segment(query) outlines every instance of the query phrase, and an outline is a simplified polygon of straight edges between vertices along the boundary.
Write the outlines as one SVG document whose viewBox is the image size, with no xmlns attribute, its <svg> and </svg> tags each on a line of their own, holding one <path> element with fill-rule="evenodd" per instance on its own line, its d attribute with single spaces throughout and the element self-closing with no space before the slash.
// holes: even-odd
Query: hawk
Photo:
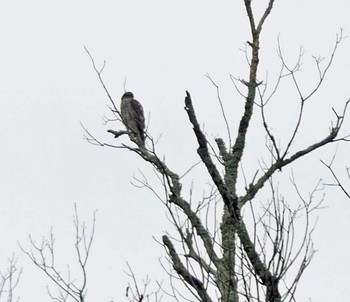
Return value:
<svg viewBox="0 0 350 302">
<path fill-rule="evenodd" d="M 139 101 L 135 100 L 132 92 L 125 92 L 121 99 L 121 105 L 120 112 L 122 120 L 125 126 L 130 139 L 138 145 L 145 146 L 145 121 L 144 114 L 142 106 Z"/>
</svg>

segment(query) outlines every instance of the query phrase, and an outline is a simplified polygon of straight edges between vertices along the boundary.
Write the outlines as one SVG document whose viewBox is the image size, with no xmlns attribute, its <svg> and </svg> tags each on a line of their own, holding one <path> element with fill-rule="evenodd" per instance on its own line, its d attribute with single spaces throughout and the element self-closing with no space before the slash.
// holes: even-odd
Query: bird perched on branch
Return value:
<svg viewBox="0 0 350 302">
<path fill-rule="evenodd" d="M 139 101 L 135 100 L 132 92 L 125 92 L 121 99 L 121 105 L 120 112 L 122 120 L 127 130 L 129 136 L 131 140 L 140 146 L 144 146 L 146 137 L 145 132 L 145 120 L 144 115 L 143 108 Z"/>
</svg>

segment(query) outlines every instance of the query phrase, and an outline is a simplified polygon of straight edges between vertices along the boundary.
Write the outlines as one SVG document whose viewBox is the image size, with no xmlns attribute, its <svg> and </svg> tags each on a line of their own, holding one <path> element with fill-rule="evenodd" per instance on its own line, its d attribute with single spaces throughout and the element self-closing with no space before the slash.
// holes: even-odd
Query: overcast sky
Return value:
<svg viewBox="0 0 350 302">
<path fill-rule="evenodd" d="M 165 252 L 151 237 L 159 238 L 167 228 L 164 208 L 150 192 L 134 188 L 130 182 L 140 169 L 152 178 L 152 169 L 130 152 L 92 146 L 83 139 L 84 132 L 80 122 L 102 140 L 111 142 L 102 118 L 108 114 L 108 102 L 83 46 L 87 47 L 100 67 L 107 60 L 103 76 L 113 98 L 118 102 L 124 90 L 124 78 L 127 86 L 143 104 L 146 114 L 150 114 L 150 131 L 154 137 L 161 136 L 158 146 L 159 153 L 164 155 L 171 166 L 180 174 L 198 160 L 192 133 L 183 108 L 185 90 L 191 91 L 199 118 L 209 138 L 226 135 L 214 89 L 204 74 L 209 73 L 220 87 L 223 101 L 229 115 L 232 132 L 234 136 L 243 102 L 231 82 L 229 74 L 247 79 L 248 69 L 242 49 L 250 36 L 243 1 L 167 1 L 153 0 L 149 1 L 15 0 L 2 2 L 0 13 L 0 135 L 1 139 L 0 158 L 0 270 L 6 268 L 6 258 L 15 252 L 24 271 L 17 293 L 21 296 L 21 301 L 48 301 L 45 288 L 48 281 L 19 251 L 18 242 L 26 246 L 29 233 L 39 241 L 52 227 L 57 239 L 58 256 L 62 264 L 74 262 L 72 214 L 76 202 L 82 220 L 90 221 L 93 211 L 97 209 L 97 229 L 89 268 L 88 301 L 122 301 L 128 279 L 124 272 L 127 260 L 140 278 L 148 274 L 153 279 L 167 279 L 157 261 Z M 276 0 L 275 7 L 268 19 L 261 38 L 261 60 L 260 79 L 269 73 L 269 79 L 274 80 L 278 73 L 277 36 L 280 41 L 288 62 L 295 62 L 301 45 L 306 50 L 300 78 L 303 88 L 307 90 L 315 83 L 317 71 L 312 60 L 313 55 L 329 58 L 337 35 L 342 27 L 346 36 L 350 31 L 350 6 L 348 0 L 290 1 Z M 312 264 L 304 275 L 298 296 L 303 301 L 343 301 L 348 300 L 350 231 L 350 203 L 335 189 L 326 189 L 326 209 L 320 211 L 314 246 L 318 251 Z M 332 117 L 331 107 L 340 110 L 350 95 L 350 40 L 346 38 L 341 45 L 325 82 L 308 107 L 304 130 L 294 146 L 301 147 L 327 134 Z M 283 145 L 283 135 L 290 132 L 298 102 L 288 86 L 283 86 L 267 114 Z M 306 194 L 320 177 L 331 180 L 318 159 L 330 160 L 337 146 L 333 145 L 301 161 L 293 170 Z M 249 135 L 246 164 L 248 169 L 254 170 L 265 151 L 259 130 L 252 130 Z M 339 146 L 336 166 L 339 170 L 350 163 L 349 146 Z M 255 1 L 257 15 L 261 14 L 264 1 Z M 198 193 L 206 179 L 200 172 Z M 291 175 L 291 169 L 285 169 L 286 179 Z M 196 180 L 195 172 L 187 181 Z M 256 147 L 258 135 L 262 144 Z M 350 130 L 349 121 L 345 130 Z"/>
</svg>

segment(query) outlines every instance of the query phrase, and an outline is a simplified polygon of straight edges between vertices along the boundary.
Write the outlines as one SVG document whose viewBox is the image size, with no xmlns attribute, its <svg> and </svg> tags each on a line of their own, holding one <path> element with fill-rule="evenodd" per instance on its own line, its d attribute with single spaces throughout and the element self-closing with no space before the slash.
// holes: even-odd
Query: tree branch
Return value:
<svg viewBox="0 0 350 302">
<path fill-rule="evenodd" d="M 194 288 L 201 299 L 200 301 L 203 302 L 212 302 L 212 301 L 205 288 L 202 282 L 192 275 L 189 272 L 183 264 L 180 259 L 172 243 L 169 238 L 165 235 L 163 235 L 162 239 L 164 244 L 167 248 L 171 259 L 172 261 L 174 270 L 184 279 L 184 281 Z"/>
<path fill-rule="evenodd" d="M 320 141 L 313 144 L 306 148 L 295 153 L 287 159 L 280 159 L 270 166 L 264 174 L 255 184 L 251 184 L 248 189 L 247 194 L 239 198 L 239 208 L 242 208 L 246 202 L 253 199 L 258 191 L 262 188 L 267 180 L 278 170 L 280 170 L 284 167 L 298 159 L 306 155 L 323 146 L 335 141 L 341 128 L 343 124 L 345 113 L 350 100 L 348 100 L 344 107 L 343 114 L 337 116 L 336 126 L 331 127 L 330 134 Z"/>
<path fill-rule="evenodd" d="M 190 93 L 186 90 L 185 105 L 185 109 L 188 115 L 190 121 L 193 126 L 193 130 L 197 139 L 199 147 L 198 146 L 197 152 L 200 157 L 205 165 L 211 177 L 222 197 L 225 204 L 230 210 L 231 214 L 235 212 L 234 207 L 234 202 L 230 197 L 226 186 L 209 153 L 206 137 L 201 130 L 198 122 L 196 117 Z"/>
</svg>

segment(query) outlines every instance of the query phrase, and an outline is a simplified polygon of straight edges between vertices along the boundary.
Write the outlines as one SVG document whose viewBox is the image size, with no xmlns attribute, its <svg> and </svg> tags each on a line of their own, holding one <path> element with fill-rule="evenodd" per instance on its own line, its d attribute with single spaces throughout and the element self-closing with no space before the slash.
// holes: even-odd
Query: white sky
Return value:
<svg viewBox="0 0 350 302">
<path fill-rule="evenodd" d="M 214 88 L 204 76 L 208 72 L 220 86 L 223 99 L 235 134 L 242 103 L 229 79 L 229 75 L 246 78 L 248 69 L 242 49 L 249 38 L 248 24 L 242 1 L 151 1 L 131 0 L 125 1 L 25 0 L 2 2 L 0 13 L 0 138 L 0 205 L 0 263 L 4 269 L 6 257 L 16 252 L 25 271 L 17 291 L 23 301 L 48 301 L 44 284 L 48 282 L 19 251 L 17 241 L 26 244 L 28 233 L 40 240 L 53 226 L 62 263 L 74 262 L 75 257 L 68 248 L 73 239 L 73 203 L 77 203 L 82 219 L 89 221 L 93 211 L 97 208 L 97 231 L 90 264 L 89 301 L 122 300 L 128 278 L 123 272 L 128 260 L 140 278 L 148 274 L 154 279 L 167 278 L 158 264 L 158 258 L 165 254 L 151 237 L 159 238 L 166 229 L 165 210 L 149 191 L 135 189 L 129 182 L 139 169 L 152 176 L 150 168 L 130 152 L 94 147 L 84 141 L 80 120 L 92 132 L 105 141 L 109 139 L 101 118 L 108 113 L 106 98 L 83 48 L 87 46 L 98 64 L 108 61 L 103 76 L 117 102 L 123 92 L 124 77 L 128 87 L 143 104 L 146 112 L 151 112 L 150 130 L 154 137 L 162 135 L 159 145 L 159 152 L 166 155 L 167 162 L 181 174 L 197 160 L 192 132 L 183 109 L 184 90 L 190 90 L 199 116 L 209 137 L 225 136 Z M 306 90 L 314 83 L 316 71 L 311 55 L 329 56 L 341 26 L 347 35 L 350 30 L 350 6 L 347 0 L 324 1 L 277 1 L 262 33 L 260 78 L 268 72 L 272 82 L 278 73 L 277 40 L 278 33 L 288 61 L 293 62 L 301 45 L 305 50 L 302 84 Z M 318 253 L 302 280 L 299 295 L 301 301 L 345 301 L 348 297 L 349 276 L 347 272 L 350 262 L 347 252 L 350 246 L 350 202 L 334 189 L 328 189 L 326 201 L 328 208 L 320 212 L 315 242 Z M 328 133 L 332 106 L 339 110 L 350 95 L 350 61 L 349 56 L 350 40 L 346 39 L 341 45 L 325 83 L 308 108 L 304 131 L 295 146 L 304 146 Z M 293 110 L 297 100 L 287 86 L 282 88 L 268 112 L 273 129 L 283 137 L 293 124 Z M 321 177 L 331 180 L 318 159 L 330 159 L 335 149 L 335 144 L 300 162 L 294 170 L 305 192 Z M 265 152 L 259 132 L 252 131 L 249 138 L 246 163 L 256 163 Z M 349 146 L 338 147 L 337 168 L 350 165 Z M 255 1 L 261 11 L 263 1 Z M 255 146 L 257 141 L 261 142 L 261 150 Z M 286 180 L 290 175 L 290 170 L 286 169 Z"/>
</svg>

